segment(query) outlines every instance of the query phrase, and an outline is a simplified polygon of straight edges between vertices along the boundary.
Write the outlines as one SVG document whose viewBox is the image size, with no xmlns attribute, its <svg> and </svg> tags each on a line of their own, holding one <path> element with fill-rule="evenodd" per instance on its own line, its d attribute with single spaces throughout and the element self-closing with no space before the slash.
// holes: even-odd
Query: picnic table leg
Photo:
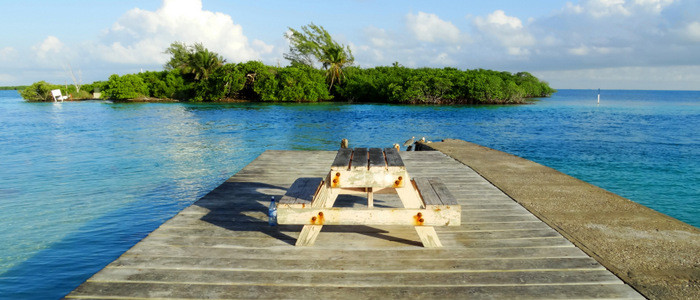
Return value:
<svg viewBox="0 0 700 300">
<path fill-rule="evenodd" d="M 373 202 L 374 204 L 373 197 L 373 188 L 369 187 L 371 188 L 366 188 L 368 203 L 368 207 L 371 208 L 373 207 Z"/>
<path fill-rule="evenodd" d="M 402 188 L 396 188 L 397 193 L 405 208 L 422 208 L 423 204 L 419 194 L 417 190 L 410 180 Z M 442 247 L 442 245 L 433 226 L 415 226 L 415 229 L 424 247 L 429 248 Z"/>
<path fill-rule="evenodd" d="M 319 190 L 312 200 L 311 207 L 321 207 L 328 208 L 333 207 L 334 203 L 338 196 L 338 192 L 331 189 L 326 180 L 326 182 Z M 323 226 L 324 225 L 304 225 L 296 242 L 295 246 L 309 246 L 313 245 L 315 241 Z"/>
</svg>

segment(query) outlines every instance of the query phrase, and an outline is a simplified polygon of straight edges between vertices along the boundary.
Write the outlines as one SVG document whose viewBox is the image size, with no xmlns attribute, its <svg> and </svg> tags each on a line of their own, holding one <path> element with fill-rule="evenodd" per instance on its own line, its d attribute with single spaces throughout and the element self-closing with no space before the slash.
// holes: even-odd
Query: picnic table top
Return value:
<svg viewBox="0 0 700 300">
<path fill-rule="evenodd" d="M 405 169 L 405 166 L 398 151 L 394 148 L 356 148 L 352 149 L 339 149 L 331 165 L 331 170 L 347 170 L 351 171 L 374 170 L 386 170 Z"/>
</svg>

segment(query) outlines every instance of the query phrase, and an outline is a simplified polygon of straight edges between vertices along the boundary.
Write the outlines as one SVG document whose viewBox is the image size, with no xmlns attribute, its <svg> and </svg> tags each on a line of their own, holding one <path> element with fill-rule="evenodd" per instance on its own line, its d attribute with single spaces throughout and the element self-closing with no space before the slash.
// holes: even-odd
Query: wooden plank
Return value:
<svg viewBox="0 0 700 300">
<path fill-rule="evenodd" d="M 331 165 L 331 170 L 346 170 L 349 168 L 351 156 L 352 156 L 352 149 L 339 149 L 334 160 L 333 161 Z"/>
<path fill-rule="evenodd" d="M 69 294 L 66 298 L 284 298 L 319 297 L 338 299 L 423 297 L 428 298 L 531 298 L 640 298 L 639 294 L 613 276 L 600 265 L 467 167 L 438 152 L 402 152 L 398 157 L 413 176 L 425 178 L 439 176 L 459 204 L 463 202 L 461 217 L 470 220 L 458 226 L 437 227 L 423 237 L 439 236 L 443 248 L 428 250 L 422 247 L 412 226 L 371 226 L 361 225 L 324 227 L 315 247 L 298 248 L 293 246 L 302 225 L 268 226 L 265 211 L 270 196 L 282 196 L 301 177 L 320 177 L 328 175 L 328 164 L 339 154 L 335 151 L 267 151 L 226 182 L 168 221 L 103 270 Z M 400 207 L 403 200 L 418 211 L 423 204 L 418 193 L 407 185 L 397 190 L 402 197 L 374 190 L 375 208 Z M 360 196 L 344 195 L 336 201 L 341 208 L 364 207 Z M 330 200 L 332 187 L 318 192 L 319 197 Z"/>
<path fill-rule="evenodd" d="M 350 170 L 367 170 L 368 168 L 368 149 L 366 148 L 354 148 L 353 153 L 350 165 Z"/>
<path fill-rule="evenodd" d="M 420 272 L 347 272 L 342 270 L 321 272 L 290 272 L 286 270 L 274 270 L 266 272 L 260 272 L 256 270 L 209 270 L 147 269 L 141 270 L 133 268 L 108 268 L 95 276 L 92 281 L 103 282 L 132 280 L 143 282 L 156 282 L 180 284 L 185 283 L 197 284 L 208 283 L 227 285 L 249 284 L 255 281 L 267 282 L 291 287 L 308 285 L 337 286 L 359 286 L 374 287 L 384 285 L 412 286 L 417 285 L 438 285 L 446 288 L 463 286 L 467 281 L 471 285 L 524 285 L 545 284 L 552 285 L 569 283 L 573 282 L 581 284 L 590 283 L 617 283 L 619 279 L 606 270 L 581 270 L 574 272 L 568 272 L 564 270 L 543 271 L 483 272 L 432 272 L 428 273 Z"/>
<path fill-rule="evenodd" d="M 296 241 L 295 246 L 310 246 L 314 244 L 319 234 L 322 229 L 323 225 L 305 225 Z"/>
<path fill-rule="evenodd" d="M 279 208 L 277 220 L 279 224 L 299 225 L 365 225 L 369 226 L 376 225 L 398 225 L 421 226 L 459 226 L 461 217 L 461 211 L 457 209 L 422 209 L 412 208 L 408 209 L 394 208 L 369 208 L 365 209 L 349 208 L 341 208 L 336 207 L 332 208 L 315 209 L 313 208 Z"/>
<path fill-rule="evenodd" d="M 169 269 L 174 268 L 197 269 L 220 269 L 279 270 L 312 271 L 321 271 L 344 270 L 349 272 L 386 271 L 400 272 L 441 271 L 451 270 L 457 272 L 480 271 L 537 270 L 600 270 L 604 268 L 591 258 L 544 258 L 522 259 L 471 259 L 467 260 L 451 259 L 415 260 L 398 258 L 392 259 L 375 259 L 371 256 L 353 259 L 349 261 L 327 260 L 289 260 L 281 259 L 273 260 L 260 258 L 256 259 L 221 258 L 153 257 L 124 255 L 117 260 L 110 267 L 149 268 Z"/>
<path fill-rule="evenodd" d="M 131 298 L 141 299 L 145 298 L 222 299 L 265 299 L 290 298 L 349 299 L 400 299 L 409 298 L 442 299 L 462 299 L 466 297 L 473 299 L 540 299 L 544 298 L 553 299 L 645 299 L 632 289 L 623 284 L 593 284 L 587 283 L 554 285 L 550 284 L 536 285 L 510 284 L 484 285 L 469 284 L 466 280 L 462 286 L 447 287 L 438 285 L 429 286 L 422 284 L 409 285 L 403 284 L 363 286 L 346 284 L 337 286 L 325 285 L 312 285 L 304 278 L 306 284 L 298 283 L 294 285 L 277 285 L 273 282 L 265 283 L 261 280 L 244 284 L 198 284 L 133 281 L 109 282 L 89 282 L 81 286 L 68 296 L 69 299 L 96 298 L 126 299 Z"/>
<path fill-rule="evenodd" d="M 295 204 L 301 206 L 310 205 L 314 195 L 318 187 L 322 181 L 322 178 L 318 177 L 308 178 L 310 177 L 304 177 L 298 179 L 292 184 L 283 197 L 279 200 L 279 204 L 286 205 L 291 205 Z"/>
<path fill-rule="evenodd" d="M 443 205 L 451 206 L 459 205 L 455 198 L 443 182 L 438 177 L 432 177 L 427 179 L 439 197 Z"/>
<path fill-rule="evenodd" d="M 415 226 L 415 229 L 424 247 L 429 248 L 438 248 L 443 247 L 443 245 L 438 237 L 434 227 L 430 226 Z"/>
<path fill-rule="evenodd" d="M 424 205 L 417 190 L 411 181 L 403 187 L 395 189 L 396 190 L 405 208 L 419 208 L 424 207 Z M 415 229 L 424 247 L 430 248 L 443 247 L 433 227 L 429 226 L 414 226 Z M 457 216 L 461 219 L 461 213 Z"/>
<path fill-rule="evenodd" d="M 383 150 L 379 148 L 370 148 L 369 151 L 369 169 L 372 170 L 386 170 L 387 164 L 386 166 L 386 161 Z"/>
<path fill-rule="evenodd" d="M 235 217 L 228 221 L 218 221 L 214 223 L 202 220 L 182 220 L 178 217 L 171 220 L 159 228 L 160 233 L 172 235 L 225 236 L 264 238 L 268 236 L 267 232 L 273 228 L 266 228 L 267 216 L 265 212 L 260 211 L 256 213 L 247 212 L 240 214 L 241 223 Z M 493 223 L 463 223 L 458 227 L 440 227 L 440 233 L 456 237 L 475 238 L 522 238 L 558 236 L 556 231 L 537 222 L 529 222 Z M 375 234 L 393 232 L 407 231 L 407 228 L 396 228 L 388 229 L 377 226 L 338 226 L 333 228 L 334 232 L 370 233 Z M 278 230 L 296 232 L 299 226 L 283 226 Z M 413 233 L 411 228 L 409 233 Z"/>
<path fill-rule="evenodd" d="M 443 205 L 438 195 L 435 191 L 427 178 L 419 177 L 414 177 L 413 180 L 415 183 L 416 187 L 420 194 L 423 201 L 426 206 L 431 205 Z"/>
<path fill-rule="evenodd" d="M 320 187 L 320 188 L 311 206 L 315 208 L 332 208 L 337 198 L 338 194 L 331 189 L 329 185 L 324 185 Z M 313 245 L 321 230 L 323 226 L 323 222 L 318 224 L 310 224 L 303 227 L 295 244 L 297 246 L 309 246 Z M 278 220 L 279 218 L 279 209 L 278 211 Z"/>
<path fill-rule="evenodd" d="M 272 247 L 287 247 L 295 243 L 296 237 L 292 232 L 288 234 L 280 235 L 275 239 L 264 239 L 262 235 L 243 237 L 228 237 L 222 236 L 210 237 L 168 235 L 154 235 L 149 239 L 149 243 L 166 247 L 173 247 L 197 245 L 201 247 L 238 248 L 259 249 L 263 250 Z M 403 245 L 412 246 L 422 244 L 415 232 L 401 231 L 394 232 L 390 235 L 384 236 L 380 233 L 365 233 L 359 234 L 355 232 L 335 232 L 335 228 L 345 228 L 349 226 L 333 226 L 325 227 L 327 232 L 318 236 L 318 246 L 327 249 L 338 248 L 337 241 L 342 240 L 342 247 L 351 248 L 362 248 L 370 245 L 376 249 L 396 247 Z M 545 247 L 574 247 L 571 243 L 562 237 L 548 238 L 532 238 L 492 239 L 471 239 L 467 234 L 453 235 L 446 235 L 441 232 L 440 237 L 444 248 L 457 249 L 500 248 Z"/>
<path fill-rule="evenodd" d="M 347 171 L 332 171 L 333 179 L 338 179 L 337 183 L 334 183 L 333 187 L 346 188 L 363 188 L 367 187 L 380 188 L 400 187 L 404 186 L 408 177 L 408 174 L 405 169 L 401 170 L 391 170 L 387 171 L 382 169 L 375 169 L 369 170 L 366 168 L 362 169 L 359 169 Z M 396 184 L 398 180 L 398 185 Z"/>
<path fill-rule="evenodd" d="M 272 259 L 299 260 L 308 259 L 312 257 L 317 260 L 346 259 L 350 260 L 365 257 L 371 257 L 375 259 L 441 259 L 521 259 L 544 258 L 580 258 L 588 256 L 579 249 L 574 247 L 539 247 L 485 248 L 451 247 L 439 252 L 426 252 L 424 248 L 419 245 L 408 247 L 404 244 L 392 247 L 373 247 L 369 246 L 352 248 L 346 246 L 347 240 L 335 240 L 333 244 L 327 244 L 322 247 L 312 247 L 296 250 L 294 246 L 289 245 L 281 247 L 209 247 L 194 245 L 169 245 L 152 241 L 146 238 L 129 250 L 128 254 L 158 257 L 173 257 L 259 259 L 263 258 Z M 270 228 L 267 224 L 262 223 L 257 229 Z M 299 226 L 290 226 L 297 230 Z M 271 235 L 275 232 L 270 231 Z"/>
<path fill-rule="evenodd" d="M 218 214 L 201 216 L 193 215 L 195 216 L 182 215 L 178 217 L 184 221 L 178 221 L 179 224 L 191 224 L 211 222 L 216 222 L 217 224 L 228 225 L 231 223 L 239 223 L 244 222 L 236 219 L 245 218 L 250 219 L 250 222 L 257 222 L 258 220 L 250 218 L 247 214 L 236 213 L 232 214 Z M 478 212 L 469 213 L 463 212 L 462 213 L 465 217 L 467 223 L 471 224 L 486 223 L 511 223 L 534 222 L 538 222 L 537 218 L 530 215 L 524 215 L 500 216 L 496 214 L 492 214 L 491 216 L 483 216 Z M 267 203 L 259 203 L 254 209 L 260 210 L 263 206 L 267 211 Z M 345 206 L 352 208 L 360 208 L 365 206 L 362 204 Z M 393 205 L 381 205 L 385 207 L 397 207 Z M 456 207 L 449 206 L 453 209 L 457 209 Z M 348 205 L 348 203 L 344 203 L 344 205 Z M 168 223 L 172 225 L 176 223 Z M 439 209 L 441 206 L 437 206 Z"/>
<path fill-rule="evenodd" d="M 403 161 L 398 151 L 394 148 L 384 148 L 384 150 L 386 157 L 387 164 L 387 168 L 391 170 L 394 169 L 405 169 L 405 166 Z"/>
</svg>

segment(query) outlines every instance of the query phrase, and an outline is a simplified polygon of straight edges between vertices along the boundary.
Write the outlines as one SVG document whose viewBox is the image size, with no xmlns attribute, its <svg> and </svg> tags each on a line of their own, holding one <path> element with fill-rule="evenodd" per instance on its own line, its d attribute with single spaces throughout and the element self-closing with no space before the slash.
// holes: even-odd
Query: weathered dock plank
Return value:
<svg viewBox="0 0 700 300">
<path fill-rule="evenodd" d="M 423 248 L 412 226 L 325 226 L 313 247 L 294 247 L 301 226 L 268 226 L 266 214 L 270 196 L 281 198 L 297 177 L 321 177 L 327 173 L 336 153 L 325 151 L 267 151 L 226 182 L 164 224 L 135 246 L 72 292 L 67 298 L 107 299 L 166 298 L 290 298 L 325 297 L 336 299 L 363 298 L 465 298 L 640 298 L 639 294 L 575 246 L 465 166 L 438 152 L 400 152 L 410 176 L 440 177 L 462 208 L 462 226 L 436 228 L 444 247 L 437 249 Z M 389 194 L 375 194 L 374 207 L 402 207 L 398 196 Z M 335 204 L 341 208 L 367 205 L 358 196 L 342 195 Z"/>
<path fill-rule="evenodd" d="M 639 295 L 627 286 L 619 284 L 541 285 L 508 284 L 498 285 L 471 285 L 467 283 L 456 287 L 411 285 L 386 285 L 374 287 L 346 285 L 340 286 L 330 286 L 322 284 L 313 285 L 302 283 L 293 286 L 272 284 L 246 284 L 242 285 L 218 284 L 169 283 L 162 281 L 148 282 L 128 281 L 126 282 L 93 282 L 82 285 L 71 294 L 70 298 L 102 299 L 108 298 L 115 299 L 147 298 L 224 299 L 228 298 L 251 299 L 303 298 L 303 296 L 312 295 L 321 299 L 385 299 L 402 299 L 417 298 L 436 299 L 463 298 L 476 299 L 571 299 L 572 295 L 579 299 L 611 299 L 639 299 Z M 91 296 L 100 294 L 109 295 L 109 297 Z"/>
</svg>

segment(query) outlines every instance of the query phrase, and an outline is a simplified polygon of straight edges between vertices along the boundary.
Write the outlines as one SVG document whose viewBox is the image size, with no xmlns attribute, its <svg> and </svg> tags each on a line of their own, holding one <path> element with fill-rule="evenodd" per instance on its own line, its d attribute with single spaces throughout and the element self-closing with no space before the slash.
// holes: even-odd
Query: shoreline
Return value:
<svg viewBox="0 0 700 300">
<path fill-rule="evenodd" d="M 503 152 L 460 140 L 447 139 L 441 142 L 419 144 L 418 149 L 439 151 L 470 167 L 518 203 L 557 231 L 620 278 L 648 298 L 655 299 L 667 298 L 690 299 L 700 294 L 700 229 L 669 216 L 540 164 Z"/>
<path fill-rule="evenodd" d="M 138 98 L 118 100 L 93 98 L 81 99 L 68 99 L 62 102 L 101 101 L 109 101 L 115 103 L 177 103 L 200 104 L 227 104 L 231 103 L 278 104 L 318 104 L 327 103 L 350 104 L 380 104 L 417 106 L 449 106 L 453 105 L 472 106 L 490 106 L 494 105 L 501 106 L 526 105 L 532 105 L 544 98 L 549 97 L 527 98 L 520 102 L 482 102 L 478 103 L 457 101 L 453 102 L 420 102 L 412 103 L 374 102 L 361 102 L 348 100 L 342 101 L 335 101 L 331 100 L 323 101 L 262 101 L 239 99 L 227 99 L 216 101 L 183 101 L 175 99 L 157 98 L 145 97 L 147 98 Z M 47 103 L 56 101 L 37 101 L 22 99 L 26 102 L 31 103 Z"/>
</svg>

